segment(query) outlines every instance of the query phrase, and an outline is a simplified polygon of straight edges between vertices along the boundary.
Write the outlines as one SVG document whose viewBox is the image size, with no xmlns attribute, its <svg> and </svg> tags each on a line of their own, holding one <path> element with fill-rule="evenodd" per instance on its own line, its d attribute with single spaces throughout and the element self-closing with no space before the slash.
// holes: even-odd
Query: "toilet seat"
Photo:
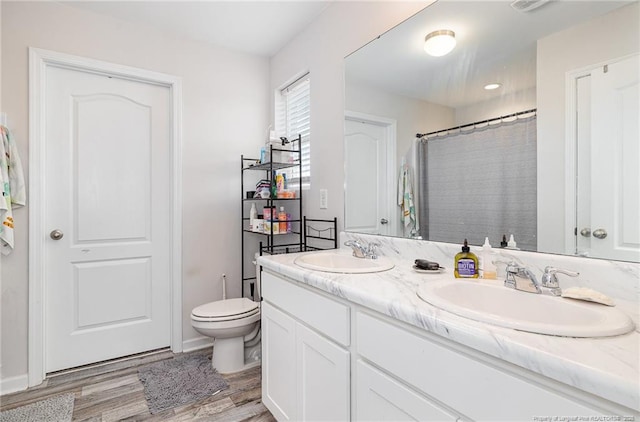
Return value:
<svg viewBox="0 0 640 422">
<path fill-rule="evenodd" d="M 212 302 L 194 308 L 190 317 L 196 321 L 210 322 L 217 321 L 227 321 L 248 318 L 260 312 L 257 301 L 256 303 L 247 298 L 235 298 Z"/>
</svg>

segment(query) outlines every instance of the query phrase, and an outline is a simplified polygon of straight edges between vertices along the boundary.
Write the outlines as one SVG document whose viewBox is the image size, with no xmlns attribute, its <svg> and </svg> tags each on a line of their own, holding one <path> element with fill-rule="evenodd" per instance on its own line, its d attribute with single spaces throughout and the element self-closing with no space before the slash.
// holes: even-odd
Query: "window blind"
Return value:
<svg viewBox="0 0 640 422">
<path fill-rule="evenodd" d="M 281 90 L 282 102 L 283 107 L 282 114 L 284 130 L 288 139 L 294 139 L 301 135 L 301 159 L 302 163 L 301 168 L 302 174 L 298 175 L 298 169 L 295 167 L 289 176 L 290 182 L 293 186 L 301 184 L 301 188 L 305 189 L 309 189 L 311 172 L 310 163 L 310 81 L 309 74 L 307 74 Z"/>
</svg>

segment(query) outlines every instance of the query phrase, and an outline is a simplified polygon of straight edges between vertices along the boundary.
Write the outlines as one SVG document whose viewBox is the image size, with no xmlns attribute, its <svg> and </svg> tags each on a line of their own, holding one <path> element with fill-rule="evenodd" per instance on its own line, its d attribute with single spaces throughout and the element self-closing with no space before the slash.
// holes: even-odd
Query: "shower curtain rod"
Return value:
<svg viewBox="0 0 640 422">
<path fill-rule="evenodd" d="M 417 133 L 415 137 L 419 139 L 428 136 L 438 134 L 455 130 L 458 130 L 470 127 L 474 127 L 481 124 L 489 124 L 489 123 L 497 120 L 501 120 L 512 117 L 516 117 L 524 114 L 537 113 L 537 108 L 531 109 L 506 115 L 485 120 L 467 124 L 459 126 L 423 134 Z"/>
</svg>

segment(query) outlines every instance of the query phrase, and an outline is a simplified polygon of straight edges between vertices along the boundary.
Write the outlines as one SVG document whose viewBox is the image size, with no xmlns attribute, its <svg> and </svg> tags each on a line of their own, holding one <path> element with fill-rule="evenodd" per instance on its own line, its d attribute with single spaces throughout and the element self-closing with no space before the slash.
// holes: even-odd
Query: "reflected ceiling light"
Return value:
<svg viewBox="0 0 640 422">
<path fill-rule="evenodd" d="M 452 30 L 439 30 L 429 33 L 425 38 L 424 50 L 428 54 L 437 57 L 446 55 L 453 50 L 456 45 L 455 34 Z"/>
<path fill-rule="evenodd" d="M 499 83 L 491 83 L 484 86 L 485 91 L 486 90 L 493 90 L 497 89 L 501 87 L 501 84 Z"/>
</svg>

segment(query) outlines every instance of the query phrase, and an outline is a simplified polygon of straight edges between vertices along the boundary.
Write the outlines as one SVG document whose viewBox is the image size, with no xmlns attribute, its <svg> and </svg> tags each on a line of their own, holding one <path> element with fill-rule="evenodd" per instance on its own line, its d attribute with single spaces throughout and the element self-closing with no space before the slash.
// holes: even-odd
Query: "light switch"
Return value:
<svg viewBox="0 0 640 422">
<path fill-rule="evenodd" d="M 320 209 L 327 209 L 328 207 L 328 193 L 327 189 L 320 189 Z"/>
</svg>

